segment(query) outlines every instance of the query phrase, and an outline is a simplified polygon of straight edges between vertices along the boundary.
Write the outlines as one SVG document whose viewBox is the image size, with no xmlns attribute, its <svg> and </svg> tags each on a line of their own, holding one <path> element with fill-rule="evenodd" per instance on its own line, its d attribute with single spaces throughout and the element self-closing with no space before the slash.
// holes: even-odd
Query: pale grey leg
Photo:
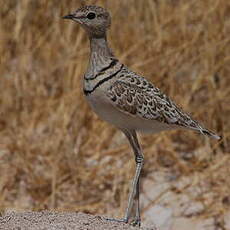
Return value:
<svg viewBox="0 0 230 230">
<path fill-rule="evenodd" d="M 129 196 L 128 205 L 125 216 L 125 220 L 128 222 L 129 218 L 130 220 L 132 210 L 134 205 L 134 201 L 135 201 L 136 207 L 134 220 L 134 224 L 140 226 L 141 221 L 140 216 L 139 202 L 139 198 L 140 176 L 143 165 L 143 160 L 144 160 L 139 143 L 138 142 L 137 136 L 135 131 L 129 131 L 123 130 L 124 133 L 128 139 L 133 149 L 135 156 L 136 166 L 136 170 L 132 185 L 132 188 Z"/>
<path fill-rule="evenodd" d="M 134 211 L 135 209 L 135 216 L 134 220 L 133 225 L 138 225 L 139 227 L 141 223 L 140 208 L 140 202 L 139 198 L 140 190 L 140 179 L 139 177 L 139 181 L 138 181 L 136 194 L 134 198 L 135 202 Z"/>
<path fill-rule="evenodd" d="M 126 130 L 122 130 L 128 139 L 130 144 L 132 147 L 135 155 L 136 169 L 134 177 L 132 184 L 132 186 L 129 197 L 128 202 L 128 207 L 127 207 L 124 219 L 113 219 L 107 218 L 107 220 L 114 221 L 116 221 L 128 223 L 132 215 L 133 208 L 135 208 L 135 215 L 134 218 L 133 225 L 137 225 L 140 226 L 141 222 L 140 214 L 139 201 L 139 197 L 140 191 L 139 193 L 140 181 L 140 176 L 143 165 L 144 158 L 142 154 L 140 146 L 138 142 L 137 136 L 135 131 Z M 135 202 L 135 207 L 134 206 L 134 200 Z"/>
</svg>

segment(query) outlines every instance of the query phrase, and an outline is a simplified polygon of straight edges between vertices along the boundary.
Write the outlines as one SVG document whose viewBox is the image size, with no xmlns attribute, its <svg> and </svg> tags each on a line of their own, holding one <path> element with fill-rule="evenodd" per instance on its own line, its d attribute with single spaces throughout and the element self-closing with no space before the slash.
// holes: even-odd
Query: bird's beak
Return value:
<svg viewBox="0 0 230 230">
<path fill-rule="evenodd" d="M 73 14 L 70 14 L 65 16 L 61 17 L 64 19 L 73 19 L 74 17 L 74 15 Z"/>
<path fill-rule="evenodd" d="M 82 24 L 81 19 L 85 18 L 85 17 L 84 13 L 78 12 L 74 12 L 76 13 L 72 13 L 62 17 L 64 19 L 70 19 L 75 21 L 79 23 L 80 24 Z"/>
</svg>

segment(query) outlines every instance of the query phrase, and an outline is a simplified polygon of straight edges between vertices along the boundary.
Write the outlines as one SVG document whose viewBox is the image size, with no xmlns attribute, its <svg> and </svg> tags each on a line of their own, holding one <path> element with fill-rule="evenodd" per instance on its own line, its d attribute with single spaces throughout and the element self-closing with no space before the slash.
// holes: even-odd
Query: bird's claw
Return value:
<svg viewBox="0 0 230 230">
<path fill-rule="evenodd" d="M 117 219 L 115 218 L 105 218 L 106 220 L 111 221 L 123 223 L 127 223 L 126 224 L 128 223 L 128 218 Z M 141 220 L 139 219 L 135 219 L 129 223 L 131 224 L 129 225 L 136 226 L 140 227 L 141 225 Z"/>
<path fill-rule="evenodd" d="M 119 219 L 113 218 L 105 218 L 106 220 L 111 221 L 123 223 L 128 223 L 128 219 L 126 218 Z"/>
</svg>

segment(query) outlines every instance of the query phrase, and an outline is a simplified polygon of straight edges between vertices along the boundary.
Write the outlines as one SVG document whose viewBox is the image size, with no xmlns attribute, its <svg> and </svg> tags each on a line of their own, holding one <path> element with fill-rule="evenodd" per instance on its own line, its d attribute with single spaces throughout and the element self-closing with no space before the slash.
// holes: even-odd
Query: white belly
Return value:
<svg viewBox="0 0 230 230">
<path fill-rule="evenodd" d="M 126 113 L 122 112 L 115 107 L 103 93 L 99 90 L 98 90 L 87 96 L 86 97 L 91 107 L 100 118 L 116 126 L 117 128 L 122 129 L 134 130 L 142 132 L 146 132 L 155 133 L 165 130 L 173 129 L 173 127 L 163 123 L 153 120 L 149 120 L 142 118 L 138 116 L 130 115 Z"/>
</svg>

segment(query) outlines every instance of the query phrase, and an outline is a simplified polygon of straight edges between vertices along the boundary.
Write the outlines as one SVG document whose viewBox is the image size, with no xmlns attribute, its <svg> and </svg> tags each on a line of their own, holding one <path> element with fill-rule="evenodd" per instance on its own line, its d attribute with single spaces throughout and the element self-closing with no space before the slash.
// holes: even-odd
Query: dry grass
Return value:
<svg viewBox="0 0 230 230">
<path fill-rule="evenodd" d="M 81 82 L 86 65 L 89 51 L 87 37 L 77 24 L 64 21 L 60 17 L 79 7 L 81 1 L 11 0 L 1 1 L 0 24 L 0 200 L 0 211 L 8 208 L 40 210 L 44 209 L 77 210 L 93 213 L 109 213 L 113 209 L 122 213 L 126 205 L 123 201 L 127 196 L 129 183 L 134 167 L 130 148 L 124 137 L 114 128 L 98 119 L 88 106 L 83 96 Z M 155 0 L 118 0 L 114 1 L 96 1 L 102 5 L 107 6 L 113 15 L 113 22 L 109 37 L 116 54 L 122 61 L 136 71 L 144 75 L 196 118 L 223 137 L 221 142 L 208 139 L 189 131 L 176 131 L 141 137 L 145 155 L 145 175 L 155 170 L 168 170 L 179 175 L 178 179 L 185 175 L 194 179 L 194 184 L 206 187 L 211 196 L 207 199 L 205 191 L 200 197 L 207 207 L 202 214 L 210 216 L 222 215 L 229 208 L 230 174 L 230 124 L 229 120 L 230 112 L 230 6 L 228 0 L 165 0 L 161 1 Z M 200 153 L 189 159 L 185 159 L 186 153 Z"/>
</svg>

